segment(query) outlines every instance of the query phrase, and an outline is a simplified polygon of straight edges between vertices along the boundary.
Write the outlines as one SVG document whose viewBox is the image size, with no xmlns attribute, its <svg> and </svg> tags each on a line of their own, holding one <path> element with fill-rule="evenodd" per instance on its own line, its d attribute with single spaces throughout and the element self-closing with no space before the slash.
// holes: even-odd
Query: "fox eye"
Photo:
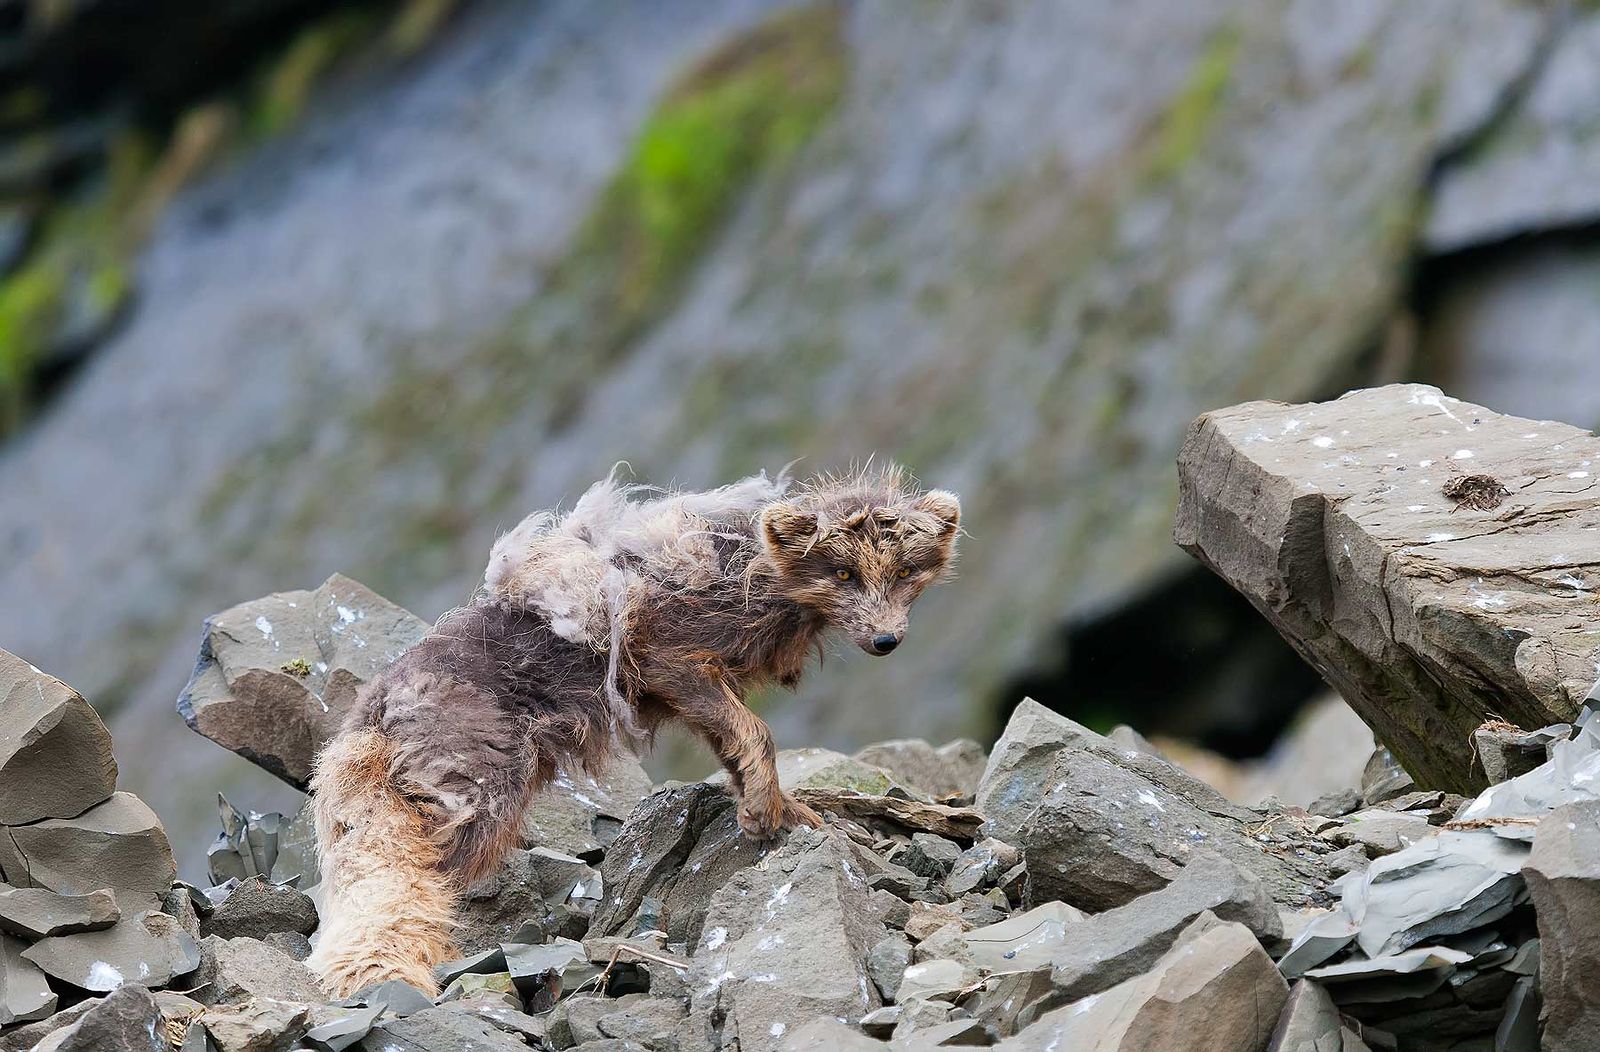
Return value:
<svg viewBox="0 0 1600 1052">
<path fill-rule="evenodd" d="M 897 573 L 897 577 L 901 579 L 905 579 L 909 577 L 912 571 L 910 567 L 902 566 Z"/>
<path fill-rule="evenodd" d="M 853 576 L 852 572 L 848 569 L 844 568 L 839 568 L 834 571 L 835 578 L 843 583 L 851 580 Z"/>
</svg>

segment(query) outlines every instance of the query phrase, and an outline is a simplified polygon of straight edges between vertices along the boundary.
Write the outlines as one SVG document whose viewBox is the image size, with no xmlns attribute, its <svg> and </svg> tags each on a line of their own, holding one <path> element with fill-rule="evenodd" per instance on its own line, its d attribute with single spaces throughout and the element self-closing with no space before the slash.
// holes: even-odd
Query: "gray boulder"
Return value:
<svg viewBox="0 0 1600 1052">
<path fill-rule="evenodd" d="M 1128 980 L 1100 994 L 1048 1012 L 1023 1030 L 995 1047 L 1013 1052 L 1044 1052 L 1048 1049 L 1184 1049 L 1190 1052 L 1258 1052 L 1265 1048 L 1288 994 L 1287 985 L 1248 928 L 1203 915 L 1181 934 L 1176 944 L 1145 974 Z"/>
<path fill-rule="evenodd" d="M 65 895 L 38 888 L 0 888 L 0 931 L 31 939 L 98 930 L 109 927 L 120 919 L 121 913 L 114 895 L 109 890 L 99 890 L 83 895 Z"/>
<path fill-rule="evenodd" d="M 1051 957 L 1051 975 L 1060 1004 L 1093 995 L 1145 972 L 1173 945 L 1183 931 L 1203 913 L 1243 925 L 1261 942 L 1271 947 L 1282 938 L 1282 925 L 1275 906 L 1259 879 L 1219 857 L 1204 854 L 1192 859 L 1170 884 L 1119 907 L 1090 916 L 1069 928 L 1067 940 Z"/>
<path fill-rule="evenodd" d="M 210 915 L 200 920 L 201 935 L 215 935 L 227 940 L 240 936 L 263 940 L 274 934 L 288 932 L 309 935 L 317 929 L 318 917 L 315 905 L 309 897 L 293 888 L 276 885 L 259 877 L 240 881 L 214 908 Z"/>
<path fill-rule="evenodd" d="M 107 799 L 115 789 L 118 772 L 110 736 L 96 711 L 71 687 L 11 654 L 0 649 L 0 824 L 27 824 L 45 818 L 71 819 Z"/>
<path fill-rule="evenodd" d="M 202 1017 L 202 1025 L 219 1052 L 288 1052 L 309 1028 L 310 1007 L 306 1005 L 261 998 L 227 1009 L 207 1009 Z"/>
<path fill-rule="evenodd" d="M 169 1052 L 159 1006 L 148 990 L 140 985 L 130 983 L 119 987 L 68 1026 L 55 1030 L 34 1046 L 34 1052 Z"/>
<path fill-rule="evenodd" d="M 471 1049 L 481 1052 L 527 1052 L 528 1046 L 520 1037 L 510 1034 L 478 1016 L 446 1006 L 425 1009 L 401 1018 L 384 1018 L 363 1039 L 359 1047 L 367 1052 L 442 1052 Z"/>
<path fill-rule="evenodd" d="M 238 1004 L 256 998 L 305 1003 L 319 1003 L 325 998 L 309 969 L 282 951 L 257 940 L 248 938 L 223 939 L 216 936 L 210 936 L 200 941 L 201 955 L 200 964 L 188 984 L 197 988 L 194 998 L 205 1005 Z"/>
<path fill-rule="evenodd" d="M 797 1027 L 787 1028 L 781 1036 L 780 1052 L 882 1052 L 885 1043 L 873 1039 L 835 1017 L 822 1015 Z"/>
<path fill-rule="evenodd" d="M 1593 801 L 1556 807 L 1538 826 L 1532 850 L 1522 871 L 1533 900 L 1539 928 L 1539 984 L 1545 1007 L 1544 1049 L 1575 1050 L 1600 1047 L 1600 802 Z"/>
<path fill-rule="evenodd" d="M 1262 880 L 1275 902 L 1287 907 L 1326 903 L 1328 874 L 1316 862 L 1317 855 L 1331 850 L 1327 843 L 1299 832 L 1293 819 L 1265 825 L 1266 816 L 1202 798 L 1195 803 L 1096 750 L 1080 749 L 1061 752 L 1046 773 L 1047 790 L 1019 835 L 1027 866 L 1027 896 L 1032 903 L 1060 899 L 1090 910 L 1108 910 L 1166 885 L 1197 854 L 1215 853 Z"/>
<path fill-rule="evenodd" d="M 1268 1052 L 1369 1052 L 1368 1046 L 1344 1021 L 1328 992 L 1318 984 L 1302 979 L 1293 984 L 1269 1045 Z"/>
<path fill-rule="evenodd" d="M 58 1000 L 57 995 L 50 989 L 44 972 L 33 962 L 22 956 L 23 944 L 12 936 L 0 935 L 0 1028 L 21 1022 L 42 1019 L 54 1013 Z"/>
<path fill-rule="evenodd" d="M 115 892 L 153 898 L 164 894 L 174 882 L 176 867 L 164 827 L 155 814 L 136 795 L 120 792 L 73 819 L 50 819 L 0 831 L 0 870 L 12 885 L 44 888 L 63 894 L 83 895 L 109 887 Z"/>
<path fill-rule="evenodd" d="M 45 938 L 35 943 L 21 954 L 52 978 L 87 992 L 109 992 L 129 982 L 151 987 L 163 986 L 175 977 L 192 972 L 201 964 L 199 944 L 172 918 L 160 912 L 149 912 L 124 919 L 104 930 Z"/>
<path fill-rule="evenodd" d="M 986 816 L 985 833 L 999 840 L 1014 844 L 1024 823 L 1038 807 L 1049 768 L 1057 753 L 1067 748 L 1082 746 L 1094 733 L 1027 697 L 1011 713 L 1002 735 L 991 750 L 976 792 L 976 808 Z"/>
<path fill-rule="evenodd" d="M 592 934 L 628 936 L 645 926 L 667 931 L 669 942 L 696 943 L 700 938 L 712 896 L 735 874 L 761 861 L 773 847 L 746 838 L 738 828 L 733 801 L 723 789 L 701 782 L 658 792 L 638 805 L 599 866 L 607 895 L 592 919 Z"/>
<path fill-rule="evenodd" d="M 177 704 L 190 728 L 246 758 L 298 788 L 304 789 L 320 746 L 337 731 L 359 688 L 428 632 L 427 623 L 349 578 L 335 574 L 313 591 L 280 592 L 236 606 L 206 619 L 198 662 Z"/>
<path fill-rule="evenodd" d="M 870 918 L 860 856 L 848 840 L 835 832 L 805 829 L 793 831 L 786 843 L 756 866 L 739 871 L 713 896 L 689 976 L 692 992 L 690 1028 L 697 1036 L 719 1031 L 723 1045 L 736 1043 L 745 1052 L 780 1049 L 784 1032 L 822 1014 L 854 1020 L 882 1003 L 865 964 L 869 951 L 885 934 L 884 926 Z"/>
<path fill-rule="evenodd" d="M 1247 596 L 1341 693 L 1409 772 L 1425 787 L 1470 793 L 1483 785 L 1482 768 L 1473 762 L 1472 735 L 1489 711 L 1520 727 L 1537 728 L 1569 720 L 1594 681 L 1592 636 L 1572 612 L 1572 597 L 1590 586 L 1575 574 L 1568 555 L 1600 520 L 1592 500 L 1600 441 L 1580 427 L 1503 416 L 1421 385 L 1394 385 L 1311 406 L 1256 402 L 1207 413 L 1192 424 L 1181 453 L 1176 541 Z M 1513 523 L 1518 543 L 1504 543 Z"/>
</svg>

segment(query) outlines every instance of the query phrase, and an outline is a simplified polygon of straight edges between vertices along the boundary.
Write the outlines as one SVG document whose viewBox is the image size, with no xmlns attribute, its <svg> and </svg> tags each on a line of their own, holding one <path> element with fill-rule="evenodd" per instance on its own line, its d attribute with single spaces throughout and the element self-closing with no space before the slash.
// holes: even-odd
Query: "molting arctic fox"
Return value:
<svg viewBox="0 0 1600 1052">
<path fill-rule="evenodd" d="M 946 490 L 917 491 L 900 471 L 892 468 L 794 484 L 759 476 L 706 492 L 671 494 L 607 479 L 593 486 L 566 515 L 533 514 L 495 543 L 478 599 L 443 616 L 432 632 L 364 688 L 339 735 L 323 750 L 313 781 L 314 811 L 326 891 L 323 930 L 311 963 L 331 991 L 341 996 L 379 979 L 398 978 L 432 990 L 432 965 L 453 956 L 452 930 L 457 898 L 470 883 L 492 872 L 518 843 L 528 800 L 566 765 L 598 771 L 619 745 L 640 746 L 667 720 L 681 720 L 707 741 L 731 776 L 739 824 L 753 838 L 822 819 L 779 787 L 771 731 L 742 701 L 751 689 L 771 682 L 793 687 L 828 632 L 843 633 L 869 654 L 886 655 L 900 645 L 915 598 L 950 571 L 959 527 L 960 501 Z"/>
</svg>

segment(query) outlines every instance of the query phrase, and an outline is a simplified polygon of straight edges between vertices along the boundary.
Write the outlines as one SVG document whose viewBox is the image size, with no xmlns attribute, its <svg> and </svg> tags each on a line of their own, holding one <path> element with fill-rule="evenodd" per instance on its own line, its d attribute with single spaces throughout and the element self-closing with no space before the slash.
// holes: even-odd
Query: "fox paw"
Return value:
<svg viewBox="0 0 1600 1052">
<path fill-rule="evenodd" d="M 738 812 L 738 822 L 742 831 L 749 837 L 759 840 L 769 839 L 781 830 L 803 825 L 818 828 L 823 824 L 822 818 L 814 810 L 785 793 L 781 792 L 760 797 L 748 796 L 741 800 Z"/>
</svg>

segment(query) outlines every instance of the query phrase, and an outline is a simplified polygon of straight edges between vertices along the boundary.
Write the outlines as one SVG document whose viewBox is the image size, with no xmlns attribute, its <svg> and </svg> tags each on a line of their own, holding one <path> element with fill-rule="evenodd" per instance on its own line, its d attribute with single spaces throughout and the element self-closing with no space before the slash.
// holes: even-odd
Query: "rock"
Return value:
<svg viewBox="0 0 1600 1052">
<path fill-rule="evenodd" d="M 179 711 L 194 730 L 304 790 L 314 758 L 324 742 L 337 731 L 359 687 L 425 635 L 428 624 L 349 578 L 334 574 L 315 590 L 278 593 L 231 608 L 206 619 L 198 662 L 178 702 Z"/>
<path fill-rule="evenodd" d="M 536 1048 L 545 1046 L 548 1017 L 529 1015 L 503 998 L 484 996 L 471 996 L 449 1003 L 454 1009 L 472 1015 L 509 1034 L 517 1035 Z M 517 1001 L 516 995 L 511 994 L 508 1001 Z"/>
<path fill-rule="evenodd" d="M 923 739 L 898 739 L 867 745 L 853 756 L 859 762 L 885 770 L 899 783 L 937 799 L 955 796 L 969 798 L 975 795 L 987 761 L 983 748 L 971 739 L 959 739 L 936 748 Z"/>
<path fill-rule="evenodd" d="M 52 936 L 99 930 L 109 927 L 120 919 L 121 913 L 113 894 L 107 890 L 98 890 L 85 895 L 64 895 L 38 888 L 6 888 L 0 891 L 0 930 L 32 940 Z"/>
<path fill-rule="evenodd" d="M 58 1002 L 57 995 L 50 989 L 44 972 L 32 961 L 22 956 L 23 944 L 11 936 L 0 935 L 0 1028 L 21 1022 L 44 1019 L 54 1013 Z"/>
<path fill-rule="evenodd" d="M 1539 824 L 1527 862 L 1522 871 L 1533 899 L 1539 932 L 1539 985 L 1544 1004 L 1544 1048 L 1578 1050 L 1600 1044 L 1600 916 L 1600 801 L 1559 806 Z"/>
<path fill-rule="evenodd" d="M 1373 750 L 1364 767 L 1361 780 L 1361 799 L 1366 805 L 1371 806 L 1384 803 L 1412 791 L 1416 787 L 1412 777 L 1398 763 L 1389 749 L 1379 746 Z"/>
<path fill-rule="evenodd" d="M 1082 912 L 1062 901 L 1047 903 L 998 923 L 974 929 L 963 936 L 967 952 L 977 966 L 988 972 L 1024 971 L 1047 965 L 1057 952 L 1074 939 L 1077 926 L 1086 918 Z"/>
<path fill-rule="evenodd" d="M 312 1047 L 327 1052 L 341 1052 L 357 1044 L 369 1032 L 384 1010 L 381 1006 L 355 1008 L 312 1026 L 303 1036 L 303 1041 Z"/>
<path fill-rule="evenodd" d="M 1369 1052 L 1368 1047 L 1355 1032 L 1345 1025 L 1332 999 L 1320 985 L 1302 979 L 1293 984 L 1269 1045 L 1268 1052 Z"/>
<path fill-rule="evenodd" d="M 1048 1012 L 1022 1031 L 995 1047 L 1016 1052 L 1042 1052 L 1046 1049 L 1181 1049 L 1245 1052 L 1264 1050 L 1289 991 L 1285 983 L 1248 928 L 1201 915 L 1148 973 L 1128 980 L 1096 996 Z"/>
<path fill-rule="evenodd" d="M 1044 781 L 1056 754 L 1066 748 L 1079 745 L 1093 732 L 1025 697 L 1012 713 L 1002 734 L 991 751 L 976 793 L 976 808 L 986 816 L 985 832 L 991 837 L 1013 844 L 1025 821 L 1030 817 L 1042 798 Z"/>
<path fill-rule="evenodd" d="M 713 896 L 700 945 L 693 957 L 689 981 L 693 991 L 690 1023 L 697 1033 L 709 1033 L 714 1019 L 720 1019 L 723 1042 L 737 1041 L 745 1052 L 778 1049 L 784 1029 L 797 1026 L 822 1013 L 853 1020 L 881 1004 L 864 964 L 868 952 L 886 933 L 866 910 L 869 890 L 860 875 L 861 860 L 855 848 L 838 833 L 801 829 L 793 831 L 784 845 L 754 867 L 740 871 Z"/>
<path fill-rule="evenodd" d="M 1202 808 L 1092 750 L 1063 751 L 1046 774 L 1049 789 L 1019 835 L 1027 863 L 1027 895 L 1032 903 L 1060 899 L 1091 910 L 1103 910 L 1124 904 L 1171 881 L 1195 851 L 1215 852 L 1263 881 L 1276 902 L 1289 907 L 1325 902 L 1326 876 L 1315 863 L 1315 852 L 1326 850 L 1326 845 L 1295 835 L 1293 822 L 1278 822 L 1269 833 L 1257 830 L 1266 817 L 1213 801 Z M 1283 836 L 1291 851 L 1272 840 Z"/>
<path fill-rule="evenodd" d="M 554 1006 L 564 990 L 573 989 L 598 973 L 590 964 L 583 944 L 571 940 L 558 938 L 542 944 L 507 944 L 503 947 L 507 971 L 524 1002 L 536 1013 L 545 1011 Z"/>
<path fill-rule="evenodd" d="M 778 1047 L 781 1052 L 883 1052 L 884 1044 L 869 1037 L 832 1016 L 822 1015 L 798 1027 L 787 1029 L 778 1035 L 783 1040 Z"/>
<path fill-rule="evenodd" d="M 1023 971 L 1001 973 L 988 977 L 982 988 L 963 1004 L 995 1034 L 1002 1037 L 1010 1036 L 1036 1019 L 1040 1013 L 1058 1004 L 1047 967 Z"/>
<path fill-rule="evenodd" d="M 866 964 L 868 973 L 885 1002 L 893 1002 L 905 971 L 912 961 L 912 947 L 908 938 L 901 932 L 890 931 L 873 945 L 867 955 Z"/>
<path fill-rule="evenodd" d="M 302 964 L 277 949 L 250 938 L 221 939 L 215 935 L 201 940 L 201 963 L 189 983 L 200 989 L 193 996 L 205 1005 L 238 1004 L 252 998 L 308 1003 L 320 1002 L 324 999 L 312 973 Z"/>
<path fill-rule="evenodd" d="M 7 1028 L 0 1035 L 0 1049 L 4 1052 L 31 1052 L 49 1036 L 72 1025 L 85 1014 L 102 1002 L 103 998 L 89 997 L 68 1008 L 34 1022 Z"/>
<path fill-rule="evenodd" d="M 926 833 L 915 833 L 908 850 L 897 861 L 913 873 L 935 880 L 941 880 L 949 874 L 962 851 L 959 846 L 946 839 Z"/>
<path fill-rule="evenodd" d="M 118 772 L 110 735 L 95 710 L 73 689 L 15 656 L 0 649 L 0 763 L 0 824 L 18 825 L 46 818 L 71 819 L 104 801 L 115 791 Z"/>
<path fill-rule="evenodd" d="M 996 883 L 1001 875 L 1017 863 L 1020 853 L 1012 846 L 991 838 L 986 838 L 961 853 L 944 882 L 945 890 L 954 895 L 962 895 Z"/>
<path fill-rule="evenodd" d="M 169 1047 L 162 1032 L 162 1018 L 158 1005 L 147 988 L 130 982 L 118 988 L 93 1006 L 70 1025 L 54 1031 L 34 1047 L 34 1052 L 167 1052 Z"/>
<path fill-rule="evenodd" d="M 280 837 L 286 826 L 285 816 L 277 812 L 260 813 L 252 811 L 240 813 L 222 793 L 217 796 L 222 829 L 207 852 L 208 875 L 215 885 L 271 874 L 276 866 Z"/>
<path fill-rule="evenodd" d="M 1548 757 L 1548 748 L 1553 742 L 1570 738 L 1573 728 L 1567 724 L 1558 724 L 1532 731 L 1525 731 L 1505 723 L 1492 721 L 1479 726 L 1473 733 L 1473 748 L 1489 784 L 1497 784 L 1526 773 L 1543 764 Z"/>
<path fill-rule="evenodd" d="M 469 889 L 458 919 L 457 942 L 463 952 L 474 953 L 505 940 L 530 920 L 548 934 L 581 937 L 588 929 L 589 919 L 602 900 L 604 883 L 599 873 L 578 858 L 544 848 L 512 852 L 497 871 Z"/>
<path fill-rule="evenodd" d="M 259 876 L 241 882 L 215 907 L 213 913 L 201 922 L 202 935 L 215 935 L 225 939 L 244 937 L 262 940 L 273 934 L 288 932 L 309 935 L 316 930 L 318 919 L 316 907 L 310 898 L 295 889 L 273 884 Z"/>
<path fill-rule="evenodd" d="M 362 1041 L 361 1048 L 375 1052 L 448 1052 L 469 1048 L 479 1052 L 527 1052 L 528 1044 L 474 1015 L 441 1006 L 426 1009 L 401 1018 L 386 1018 L 379 1022 Z"/>
<path fill-rule="evenodd" d="M 83 895 L 109 887 L 114 891 L 158 896 L 170 889 L 177 871 L 164 827 L 154 813 L 137 796 L 120 792 L 75 818 L 46 820 L 0 831 L 0 869 L 12 885 L 44 888 L 63 894 Z"/>
<path fill-rule="evenodd" d="M 1374 809 L 1366 809 L 1347 816 L 1342 825 L 1328 831 L 1325 835 L 1331 842 L 1342 846 L 1361 845 L 1371 858 L 1392 853 L 1410 844 L 1438 833 L 1425 816 Z"/>
<path fill-rule="evenodd" d="M 172 917 L 153 911 L 124 919 L 104 930 L 41 939 L 21 954 L 53 978 L 87 992 L 108 992 L 128 982 L 160 987 L 173 978 L 194 971 L 200 962 L 199 945 Z"/>
<path fill-rule="evenodd" d="M 904 1030 L 897 1028 L 895 1037 L 890 1044 L 891 1049 L 910 1051 L 931 1048 L 986 1046 L 992 1043 L 981 1023 L 973 1019 L 952 1019 L 926 1026 L 906 1026 Z"/>
<path fill-rule="evenodd" d="M 651 780 L 636 757 L 624 751 L 618 753 L 599 777 L 584 773 L 559 772 L 555 779 L 531 804 L 526 815 L 523 833 L 524 846 L 540 847 L 595 863 L 610 846 L 636 805 L 652 792 Z"/>
<path fill-rule="evenodd" d="M 596 1028 L 604 1038 L 631 1041 L 647 1049 L 663 1049 L 671 1046 L 675 1040 L 674 1035 L 686 1013 L 685 1006 L 675 1000 L 638 994 L 631 994 L 614 1000 L 611 1005 L 613 1010 L 600 1015 L 596 1022 Z"/>
<path fill-rule="evenodd" d="M 1418 384 L 1363 390 L 1317 406 L 1252 403 L 1206 414 L 1193 423 L 1180 454 L 1180 501 L 1175 536 L 1180 544 L 1248 596 L 1344 696 L 1421 786 L 1470 793 L 1485 784 L 1471 754 L 1471 736 L 1490 710 L 1520 727 L 1541 727 L 1569 719 L 1594 681 L 1592 640 L 1570 614 L 1572 551 L 1587 551 L 1587 531 L 1600 517 L 1581 495 L 1597 481 L 1583 463 L 1600 457 L 1600 441 L 1578 427 L 1506 417 Z M 1470 474 L 1498 479 L 1512 494 L 1494 509 L 1464 508 L 1443 493 L 1447 483 Z M 1514 521 L 1517 544 L 1503 542 Z"/>
<path fill-rule="evenodd" d="M 1362 806 L 1362 796 L 1359 790 L 1347 788 L 1325 794 L 1310 802 L 1306 808 L 1310 814 L 1331 817 L 1341 817 L 1357 810 Z"/>
<path fill-rule="evenodd" d="M 593 916 L 591 930 L 594 935 L 631 935 L 637 930 L 648 903 L 654 901 L 659 914 L 648 926 L 662 925 L 670 942 L 697 943 L 702 934 L 705 915 L 714 894 L 735 874 L 765 858 L 769 850 L 739 833 L 732 800 L 722 789 L 702 782 L 658 792 L 641 803 L 632 813 L 599 868 L 607 895 Z"/>
<path fill-rule="evenodd" d="M 902 1003 L 918 1000 L 954 1001 L 966 988 L 977 985 L 978 975 L 975 969 L 958 961 L 943 959 L 937 959 L 911 965 L 906 968 L 897 991 L 897 1000 Z"/>
<path fill-rule="evenodd" d="M 267 1000 L 253 1000 L 240 1007 L 224 1010 L 208 1009 L 203 1018 L 203 1025 L 220 1052 L 287 1052 L 305 1032 L 310 1011 L 306 1005 Z"/>
<path fill-rule="evenodd" d="M 1280 939 L 1283 931 L 1277 911 L 1260 880 L 1216 856 L 1203 855 L 1195 857 L 1169 885 L 1123 905 L 1089 917 L 1067 927 L 1065 944 L 1056 948 L 1050 958 L 1052 980 L 1063 1003 L 1090 996 L 1146 972 L 1196 919 L 1207 912 L 1223 921 L 1241 923 L 1259 941 L 1270 946 Z M 1023 951 L 1013 966 L 1018 969 L 1034 968 L 1036 957 Z"/>
</svg>

